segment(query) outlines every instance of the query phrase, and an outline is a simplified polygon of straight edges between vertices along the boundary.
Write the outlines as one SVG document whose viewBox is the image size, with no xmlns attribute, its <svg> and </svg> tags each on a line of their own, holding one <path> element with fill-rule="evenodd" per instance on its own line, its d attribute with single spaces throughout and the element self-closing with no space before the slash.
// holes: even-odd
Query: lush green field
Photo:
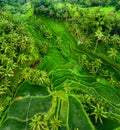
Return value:
<svg viewBox="0 0 120 130">
<path fill-rule="evenodd" d="M 99 8 L 104 11 L 104 12 L 109 13 L 116 10 L 115 9 L 114 7 L 89 7 L 88 9 L 91 11 L 95 11 L 95 9 Z M 85 7 L 85 9 L 86 9 L 86 8 Z"/>
<path fill-rule="evenodd" d="M 107 7 L 90 7 L 86 8 L 90 11 L 93 12 L 97 9 L 99 8 L 107 14 L 111 15 L 109 14 L 115 11 L 115 7 L 109 6 Z M 120 15 L 120 11 L 118 11 L 117 14 Z M 85 8 L 80 8 L 83 9 L 87 9 Z"/>
<path fill-rule="evenodd" d="M 79 8 L 68 3 L 64 5 L 61 3 L 55 3 L 51 8 L 58 10 L 66 6 L 66 11 L 61 13 L 65 14 L 67 9 L 70 12 L 71 18 L 67 15 L 58 15 L 61 17 L 57 17 L 55 14 L 51 16 L 47 14 L 52 14 L 42 6 L 42 10 L 39 6 L 37 12 L 33 7 L 31 3 L 29 2 L 21 8 L 20 12 L 12 14 L 8 13 L 0 13 L 3 17 L 2 21 L 0 25 L 2 28 L 1 34 L 2 34 L 1 40 L 6 42 L 9 46 L 15 43 L 14 48 L 17 46 L 16 57 L 11 60 L 17 64 L 20 72 L 17 74 L 18 69 L 13 70 L 16 75 L 9 78 L 13 81 L 8 87 L 4 94 L 0 98 L 2 104 L 3 99 L 7 96 L 5 103 L 0 106 L 0 130 L 78 130 L 119 130 L 120 128 L 120 74 L 120 42 L 119 30 L 116 29 L 119 22 L 119 17 L 117 21 L 115 13 L 112 18 L 106 14 L 114 10 L 114 7 L 105 7 L 99 10 L 95 11 L 96 7 L 88 8 L 88 12 L 84 11 L 83 7 L 83 12 L 79 12 Z M 5 50 L 3 42 L 0 43 L 4 49 L 1 49 L 1 56 L 10 54 Z M 5 74 L 0 80 L 4 80 L 10 77 Z M 18 47 L 22 43 L 26 43 L 25 51 L 23 46 Z M 11 30 L 9 23 L 15 24 Z M 28 58 L 20 59 L 23 54 Z M 13 21 L 8 22 L 8 20 L 13 16 Z M 23 42 L 17 39 L 19 35 Z M 16 34 L 17 37 L 12 37 L 12 34 Z M 101 13 L 102 9 L 106 13 Z M 10 28 L 10 32 L 5 31 Z M 6 38 L 10 35 L 10 40 Z M 14 80 L 19 79 L 19 83 Z M 43 11 L 45 13 L 40 13 L 39 11 Z M 3 63 L 0 69 L 4 67 Z M 21 27 L 19 29 L 17 24 Z M 22 25 L 25 27 L 21 29 Z M 18 31 L 18 35 L 15 33 Z M 27 39 L 27 35 L 30 39 Z M 28 60 L 30 56 L 31 60 Z M 13 85 L 15 82 L 17 85 Z M 6 107 L 3 110 L 2 107 Z M 36 12 L 39 14 L 34 14 Z M 3 70 L 1 74 L 3 74 Z"/>
</svg>

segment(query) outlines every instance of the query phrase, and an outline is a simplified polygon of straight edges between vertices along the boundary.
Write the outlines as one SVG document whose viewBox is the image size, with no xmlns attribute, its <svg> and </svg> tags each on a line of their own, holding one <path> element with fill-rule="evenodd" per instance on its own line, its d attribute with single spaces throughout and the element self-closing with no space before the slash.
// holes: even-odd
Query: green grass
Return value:
<svg viewBox="0 0 120 130">
<path fill-rule="evenodd" d="M 32 111 L 30 118 L 38 111 L 39 113 L 40 108 L 45 110 L 41 112 L 47 113 L 48 109 L 45 108 L 52 108 L 50 111 L 55 107 L 49 105 L 53 103 L 50 97 L 57 97 L 56 99 L 55 106 L 57 106 L 60 98 L 61 102 L 61 109 L 57 108 L 60 113 L 60 117 L 63 122 L 63 129 L 72 129 L 77 128 L 75 129 L 95 130 L 83 107 L 81 101 L 77 99 L 77 96 L 71 94 L 70 89 L 76 88 L 82 91 L 83 90 L 93 96 L 101 98 L 102 97 L 106 99 L 106 101 L 113 105 L 111 109 L 114 108 L 114 104 L 120 105 L 119 101 L 120 102 L 117 91 L 110 86 L 101 82 L 96 81 L 95 77 L 85 73 L 85 72 L 82 68 L 81 64 L 79 62 L 79 56 L 85 54 L 85 52 L 73 51 L 74 50 L 78 50 L 75 39 L 73 37 L 66 29 L 64 22 L 59 22 L 45 16 L 40 16 L 36 19 L 33 19 L 36 17 L 29 18 L 32 14 L 34 10 L 30 10 L 26 15 L 25 20 L 28 19 L 28 23 L 27 28 L 33 38 L 39 44 L 44 41 L 49 42 L 49 48 L 47 53 L 42 60 L 38 69 L 43 70 L 47 72 L 51 80 L 51 89 L 55 90 L 50 93 L 51 95 L 47 97 L 39 97 L 38 90 L 44 90 L 38 86 L 26 83 L 25 86 L 20 86 L 17 92 L 16 96 L 24 96 L 19 98 L 19 100 L 13 102 L 10 107 L 8 115 L 9 117 L 4 126 L 2 126 L 6 128 L 7 124 L 12 130 L 14 127 L 14 123 L 11 123 L 14 116 L 15 123 L 18 127 L 21 124 L 25 125 L 20 129 L 24 129 L 28 125 L 27 116 Z M 54 36 L 49 40 L 43 36 L 39 29 L 35 28 L 34 25 L 35 21 L 33 20 L 39 20 L 38 25 L 40 28 L 40 24 L 44 24 L 47 29 Z M 101 9 L 107 13 L 114 11 L 114 7 L 102 7 Z M 21 123 L 21 113 L 26 110 L 24 120 L 25 124 Z M 89 11 L 93 12 L 98 7 L 89 7 Z M 72 9 L 70 5 L 68 5 L 67 8 L 75 12 L 76 7 Z M 56 40 L 57 36 L 61 38 L 61 42 L 59 44 Z M 63 5 L 60 3 L 58 9 L 65 5 Z M 113 129 L 117 127 L 116 123 Z M 35 92 L 35 96 L 31 95 Z M 66 112 L 66 116 L 62 115 Z M 20 130 L 19 127 L 15 130 Z M 98 130 L 104 130 L 104 128 L 100 129 Z M 95 79 L 92 82 L 91 79 Z M 55 111 L 53 111 L 54 115 L 55 115 Z M 81 9 L 86 9 L 85 7 Z M 37 104 L 35 105 L 33 101 Z M 41 108 L 41 103 L 43 105 Z M 20 120 L 15 120 L 18 118 Z M 47 89 L 45 88 L 46 93 Z M 31 107 L 29 108 L 29 104 Z M 11 120 L 11 122 L 8 121 Z M 87 54 L 90 55 L 92 54 Z M 101 128 L 101 123 L 100 126 Z"/>
<path fill-rule="evenodd" d="M 66 8 L 66 9 L 70 11 L 71 14 L 75 13 L 76 16 L 80 16 L 79 15 L 77 12 L 78 8 L 79 9 L 85 10 L 86 9 L 90 11 L 91 12 L 92 12 L 99 8 L 106 13 L 108 13 L 108 14 L 113 11 L 115 11 L 115 7 L 114 6 L 102 7 L 90 7 L 86 8 L 82 7 L 79 5 L 78 6 L 76 5 L 71 4 L 67 2 L 62 3 L 64 2 L 57 2 L 59 3 L 55 3 L 54 5 L 56 9 Z M 117 13 L 120 14 L 120 12 Z"/>
<path fill-rule="evenodd" d="M 99 8 L 105 12 L 106 13 L 110 13 L 110 12 L 115 10 L 114 7 L 110 6 L 108 7 L 90 7 L 88 8 L 90 12 L 91 11 L 95 11 L 95 9 Z"/>
<path fill-rule="evenodd" d="M 107 7 L 92 7 L 84 8 L 80 7 L 79 9 L 85 10 L 86 9 L 90 11 L 90 12 L 94 12 L 95 10 L 99 8 L 107 14 L 111 13 L 109 12 L 114 12 L 115 11 L 115 7 L 113 6 L 109 6 Z M 120 11 L 119 11 L 117 13 L 120 17 Z"/>
</svg>

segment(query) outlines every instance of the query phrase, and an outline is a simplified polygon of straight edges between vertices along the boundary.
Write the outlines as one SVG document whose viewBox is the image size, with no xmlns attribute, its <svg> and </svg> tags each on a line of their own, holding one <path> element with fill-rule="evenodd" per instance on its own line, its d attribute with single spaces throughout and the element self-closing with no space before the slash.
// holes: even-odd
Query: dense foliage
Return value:
<svg viewBox="0 0 120 130">
<path fill-rule="evenodd" d="M 36 45 L 35 41 L 32 37 L 31 39 L 31 35 L 28 31 L 25 24 L 14 18 L 10 13 L 1 11 L 0 14 L 1 18 L 0 19 L 0 33 L 1 37 L 0 38 L 0 96 L 1 94 L 0 99 L 1 104 L 0 107 L 0 118 L 2 115 L 2 113 L 5 109 L 9 102 L 14 96 L 16 89 L 23 80 L 28 79 L 33 82 L 39 82 L 40 84 L 40 80 L 36 78 L 40 77 L 39 75 L 41 75 L 41 72 L 34 70 L 35 67 L 37 63 L 41 59 L 44 52 L 40 51 L 39 47 L 40 49 L 44 48 L 40 45 Z M 36 72 L 36 77 L 35 76 L 33 80 L 33 74 L 35 74 Z"/>
<path fill-rule="evenodd" d="M 75 3 L 79 5 L 86 6 L 84 7 L 98 6 L 104 6 L 115 5 L 113 6 L 118 5 L 116 4 L 120 1 L 118 0 L 62 0 L 64 1 L 71 2 L 69 3 L 75 4 Z"/>
<path fill-rule="evenodd" d="M 112 130 L 116 130 L 120 129 L 120 70 L 120 17 L 119 12 L 105 12 L 98 7 L 94 12 L 87 9 L 81 9 L 81 6 L 87 7 L 90 6 L 101 6 L 115 5 L 119 1 L 114 1 L 109 0 L 105 1 L 97 1 L 92 0 L 86 1 L 81 1 L 77 0 L 72 2 L 68 0 L 63 1 L 53 0 L 55 1 L 47 0 L 31 0 L 33 1 L 26 0 L 18 1 L 6 0 L 5 2 L 1 1 L 1 6 L 2 6 L 0 14 L 0 104 L 0 130 L 4 130 L 8 129 L 13 130 L 96 130 L 103 130 L 107 129 Z"/>
</svg>

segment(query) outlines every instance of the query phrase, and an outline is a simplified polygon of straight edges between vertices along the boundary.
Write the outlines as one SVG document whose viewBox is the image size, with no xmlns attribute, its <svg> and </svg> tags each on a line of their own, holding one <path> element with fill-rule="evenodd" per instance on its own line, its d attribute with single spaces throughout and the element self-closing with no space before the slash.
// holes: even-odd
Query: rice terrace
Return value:
<svg viewBox="0 0 120 130">
<path fill-rule="evenodd" d="M 0 0 L 0 130 L 120 130 L 120 1 L 118 0 Z"/>
</svg>

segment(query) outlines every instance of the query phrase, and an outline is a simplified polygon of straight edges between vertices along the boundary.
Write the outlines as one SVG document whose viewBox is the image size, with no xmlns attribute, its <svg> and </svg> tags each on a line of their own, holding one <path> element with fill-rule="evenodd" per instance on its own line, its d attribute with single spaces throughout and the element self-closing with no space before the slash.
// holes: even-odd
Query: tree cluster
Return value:
<svg viewBox="0 0 120 130">
<path fill-rule="evenodd" d="M 3 98 L 7 96 L 13 97 L 14 93 L 14 92 L 19 84 L 24 79 L 25 73 L 23 76 L 23 72 L 26 68 L 30 68 L 31 64 L 34 64 L 38 59 L 39 61 L 39 54 L 35 45 L 35 44 L 34 40 L 30 37 L 30 35 L 26 29 L 24 23 L 21 23 L 17 21 L 14 21 L 14 19 L 11 14 L 6 13 L 1 11 L 0 14 L 1 18 L 0 19 L 0 98 Z"/>
<path fill-rule="evenodd" d="M 65 1 L 69 2 L 73 4 L 78 4 L 84 7 L 88 7 L 99 6 L 116 6 L 118 4 L 119 0 L 62 0 Z"/>
</svg>

